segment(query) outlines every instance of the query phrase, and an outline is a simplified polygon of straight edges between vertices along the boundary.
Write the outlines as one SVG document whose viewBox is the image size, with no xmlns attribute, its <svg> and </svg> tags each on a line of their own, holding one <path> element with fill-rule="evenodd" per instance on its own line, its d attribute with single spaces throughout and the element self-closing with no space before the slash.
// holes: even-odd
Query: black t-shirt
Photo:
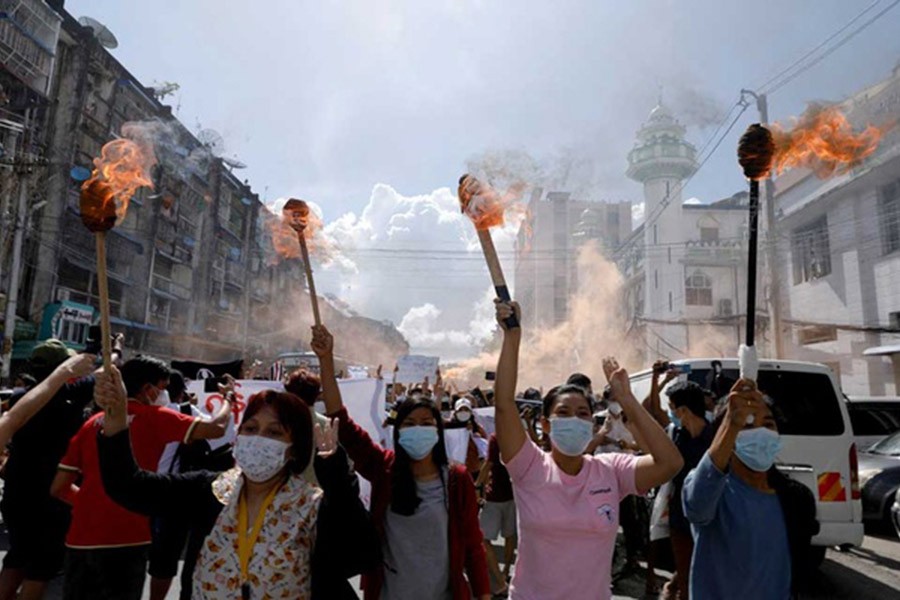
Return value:
<svg viewBox="0 0 900 600">
<path fill-rule="evenodd" d="M 672 496 L 670 500 L 669 511 L 670 527 L 683 531 L 690 529 L 690 525 L 684 514 L 681 499 L 681 494 L 686 477 L 699 463 L 703 456 L 709 448 L 715 436 L 716 430 L 712 424 L 708 423 L 696 439 L 683 427 L 676 429 L 673 436 L 673 440 L 684 461 L 684 466 L 672 481 Z"/>
<path fill-rule="evenodd" d="M 70 440 L 80 428 L 86 417 L 86 408 L 93 398 L 94 377 L 87 377 L 63 385 L 56 395 L 13 436 L 10 446 L 10 455 L 5 468 L 4 500 L 8 502 L 42 502 L 49 498 L 49 491 L 60 461 L 66 451 Z M 15 401 L 25 395 L 24 391 L 13 400 Z"/>
</svg>

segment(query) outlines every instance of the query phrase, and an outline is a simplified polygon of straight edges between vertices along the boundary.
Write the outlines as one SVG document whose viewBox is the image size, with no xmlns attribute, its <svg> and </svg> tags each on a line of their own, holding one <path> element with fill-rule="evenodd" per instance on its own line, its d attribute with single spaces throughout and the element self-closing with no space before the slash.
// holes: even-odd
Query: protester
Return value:
<svg viewBox="0 0 900 600">
<path fill-rule="evenodd" d="M 300 398 L 308 407 L 315 425 L 324 426 L 327 422 L 327 418 L 315 411 L 314 407 L 317 401 L 321 400 L 322 389 L 320 377 L 305 369 L 297 369 L 289 374 L 284 385 L 286 391 Z M 314 462 L 312 460 L 303 474 L 311 484 L 316 485 Z"/>
<path fill-rule="evenodd" d="M 205 533 L 198 533 L 192 525 L 194 516 L 183 510 L 169 517 L 152 519 L 152 541 L 149 554 L 150 600 L 165 600 L 178 569 L 179 560 L 184 554 L 185 562 L 182 570 L 180 600 L 189 600 L 191 595 L 191 584 L 194 567 Z M 185 444 L 173 441 L 167 444 L 159 463 L 158 473 L 165 474 L 205 470 L 213 472 L 221 472 L 234 467 L 228 435 L 212 440 L 198 440 Z M 192 402 L 186 392 L 186 383 L 180 371 L 171 370 L 167 394 L 170 401 L 165 407 L 203 421 L 207 416 L 196 406 L 196 398 Z M 229 384 L 228 389 L 233 389 L 234 381 L 226 374 Z"/>
<path fill-rule="evenodd" d="M 75 600 L 140 599 L 147 568 L 147 546 L 151 541 L 148 518 L 127 511 L 111 500 L 104 491 L 99 472 L 96 432 L 101 428 L 108 414 L 97 414 L 86 422 L 72 439 L 51 487 L 54 496 L 72 505 L 72 519 L 66 539 L 68 550 L 65 562 L 65 598 Z M 129 400 L 124 409 L 131 420 L 133 451 L 141 468 L 156 469 L 166 444 L 175 441 L 188 441 L 221 437 L 231 416 L 231 405 L 226 401 L 212 422 L 204 422 L 158 405 L 168 385 L 170 370 L 164 362 L 147 356 L 139 356 L 128 361 L 121 369 Z"/>
<path fill-rule="evenodd" d="M 711 447 L 685 481 L 683 492 L 684 511 L 692 526 L 695 544 L 690 582 L 690 598 L 769 599 L 786 599 L 794 596 L 802 585 L 811 538 L 819 532 L 815 499 L 806 486 L 781 474 L 773 464 L 782 445 L 775 416 L 751 380 L 742 379 L 736 383 L 716 423 L 717 430 Z"/>
<path fill-rule="evenodd" d="M 90 354 L 74 355 L 61 341 L 49 339 L 36 346 L 30 358 L 30 370 L 39 382 L 12 398 L 12 408 L 0 416 L 0 448 L 5 448 L 11 438 L 10 455 L 5 465 L 3 497 L 0 507 L 8 533 L 9 546 L 0 575 L 0 600 L 40 600 L 48 582 L 62 569 L 65 550 L 64 541 L 70 518 L 69 507 L 52 497 L 49 492 L 59 461 L 65 452 L 67 443 L 84 421 L 85 408 L 92 399 L 94 382 L 90 375 L 97 357 Z"/>
<path fill-rule="evenodd" d="M 570 375 L 567 379 L 566 384 L 579 386 L 585 390 L 589 398 L 593 398 L 592 380 L 585 374 L 576 372 Z"/>
<path fill-rule="evenodd" d="M 593 436 L 591 402 L 587 391 L 580 386 L 564 385 L 553 388 L 544 398 L 542 428 L 549 433 L 553 451 L 545 453 L 528 439 L 515 404 L 515 396 L 521 328 L 508 329 L 505 321 L 513 316 L 520 317 L 518 304 L 497 300 L 496 316 L 504 333 L 495 386 L 497 438 L 502 458 L 509 472 L 517 505 L 519 522 L 519 555 L 509 595 L 515 600 L 589 598 L 610 598 L 612 556 L 618 525 L 618 504 L 627 495 L 645 491 L 673 477 L 681 468 L 683 463 L 672 441 L 632 395 L 627 372 L 613 359 L 604 360 L 604 370 L 611 387 L 611 398 L 618 402 L 646 444 L 649 455 L 639 457 L 622 454 L 584 456 L 583 452 Z"/>
<path fill-rule="evenodd" d="M 96 435 L 103 482 L 112 499 L 141 514 L 166 516 L 186 509 L 207 534 L 193 578 L 193 600 L 224 600 L 262 598 L 301 600 L 343 600 L 357 597 L 347 579 L 379 563 L 378 538 L 359 497 L 358 480 L 351 470 L 330 426 L 316 428 L 316 475 L 323 489 L 313 486 L 301 475 L 313 455 L 313 425 L 307 406 L 295 395 L 268 390 L 252 396 L 248 400 L 235 447 L 236 468 L 222 474 L 199 472 L 167 475 L 141 470 L 131 450 L 134 427 L 124 416 L 125 395 L 117 370 L 101 376 L 97 402 L 113 412 Z"/>
<path fill-rule="evenodd" d="M 484 486 L 484 503 L 480 517 L 489 572 L 497 584 L 493 592 L 494 596 L 504 597 L 509 593 L 508 581 L 517 543 L 517 529 L 516 510 L 512 487 L 508 472 L 501 462 L 499 447 L 495 433 L 489 439 L 487 459 L 484 464 L 475 487 Z M 502 536 L 505 542 L 504 553 L 504 569 L 502 573 L 491 542 Z"/>
<path fill-rule="evenodd" d="M 456 402 L 450 421 L 446 425 L 446 429 L 465 429 L 470 433 L 466 445 L 465 467 L 474 481 L 477 480 L 481 471 L 483 460 L 487 454 L 488 437 L 482 425 L 478 423 L 475 417 L 470 399 L 463 397 Z"/>
<path fill-rule="evenodd" d="M 669 417 L 674 426 L 673 440 L 684 461 L 684 466 L 672 481 L 669 504 L 669 522 L 670 538 L 675 565 L 674 585 L 680 597 L 684 599 L 688 598 L 693 542 L 690 525 L 684 514 L 681 499 L 681 494 L 685 479 L 690 471 L 695 468 L 710 446 L 715 435 L 715 427 L 706 420 L 705 392 L 701 387 L 690 381 L 679 381 L 668 387 L 666 391 L 669 401 Z"/>
<path fill-rule="evenodd" d="M 490 598 L 490 588 L 482 535 L 478 520 L 478 505 L 473 482 L 462 465 L 448 465 L 443 436 L 443 423 L 437 405 L 419 395 L 413 394 L 396 407 L 397 415 L 393 436 L 395 450 L 388 450 L 377 444 L 349 417 L 334 377 L 333 338 L 324 326 L 315 326 L 311 347 L 320 359 L 327 415 L 339 420 L 339 439 L 360 475 L 372 484 L 371 513 L 380 536 L 384 555 L 384 565 L 365 574 L 363 585 L 366 600 L 467 600 L 473 595 L 481 600 Z"/>
</svg>

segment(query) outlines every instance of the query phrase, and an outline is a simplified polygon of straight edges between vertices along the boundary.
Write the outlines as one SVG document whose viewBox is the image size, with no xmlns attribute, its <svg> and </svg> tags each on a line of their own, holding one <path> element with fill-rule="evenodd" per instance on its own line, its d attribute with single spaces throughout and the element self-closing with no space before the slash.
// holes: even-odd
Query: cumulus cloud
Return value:
<svg viewBox="0 0 900 600">
<path fill-rule="evenodd" d="M 323 231 L 340 248 L 343 258 L 354 265 L 355 270 L 322 266 L 316 273 L 317 285 L 325 292 L 334 293 L 361 314 L 394 322 L 408 339 L 414 352 L 437 354 L 450 360 L 472 355 L 478 351 L 493 330 L 492 306 L 489 277 L 473 225 L 460 211 L 455 189 L 441 188 L 426 194 L 405 196 L 389 185 L 376 184 L 363 211 L 346 213 L 326 224 Z M 492 233 L 510 284 L 513 280 L 514 257 L 512 252 L 518 224 L 512 223 Z"/>
</svg>

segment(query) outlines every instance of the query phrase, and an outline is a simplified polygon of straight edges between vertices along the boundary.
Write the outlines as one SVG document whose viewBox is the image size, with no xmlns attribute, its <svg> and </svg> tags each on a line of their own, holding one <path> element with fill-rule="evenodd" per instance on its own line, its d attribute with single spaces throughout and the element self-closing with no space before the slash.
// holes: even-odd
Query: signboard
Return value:
<svg viewBox="0 0 900 600">
<path fill-rule="evenodd" d="M 439 364 L 439 357 L 420 355 L 407 355 L 400 358 L 398 362 L 398 371 L 396 375 L 396 382 L 406 384 L 414 384 L 424 382 L 426 377 L 433 383 Z"/>
</svg>

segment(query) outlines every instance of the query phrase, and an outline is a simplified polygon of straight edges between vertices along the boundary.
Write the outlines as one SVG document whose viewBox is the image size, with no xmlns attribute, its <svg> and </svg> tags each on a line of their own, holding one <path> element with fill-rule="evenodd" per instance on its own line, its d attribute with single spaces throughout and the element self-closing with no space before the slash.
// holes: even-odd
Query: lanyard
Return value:
<svg viewBox="0 0 900 600">
<path fill-rule="evenodd" d="M 273 502 L 276 494 L 281 486 L 279 485 L 272 489 L 265 498 L 255 519 L 252 531 L 248 532 L 248 510 L 245 491 L 241 493 L 238 509 L 238 551 L 240 564 L 242 585 L 242 596 L 249 600 L 249 564 L 253 548 L 257 541 L 261 529 L 265 520 L 265 514 Z"/>
</svg>

